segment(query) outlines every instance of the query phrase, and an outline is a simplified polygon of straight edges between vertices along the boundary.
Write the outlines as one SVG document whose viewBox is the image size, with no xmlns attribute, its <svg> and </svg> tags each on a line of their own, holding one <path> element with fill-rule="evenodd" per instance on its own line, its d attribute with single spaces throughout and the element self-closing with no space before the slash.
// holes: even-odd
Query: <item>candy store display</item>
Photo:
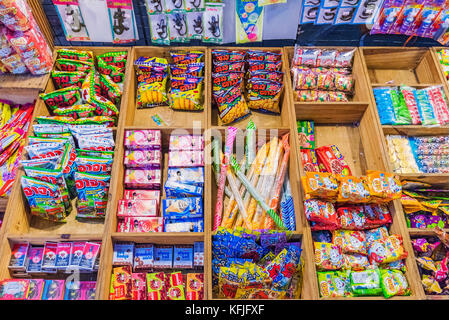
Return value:
<svg viewBox="0 0 449 320">
<path fill-rule="evenodd" d="M 117 216 L 119 218 L 117 232 L 204 232 L 203 194 L 204 178 L 204 139 L 202 135 L 185 135 L 171 134 L 169 140 L 169 149 L 167 153 L 167 168 L 162 167 L 164 151 L 161 146 L 161 130 L 126 130 L 125 135 L 125 153 L 124 164 L 125 168 L 124 199 L 119 201 Z M 166 182 L 162 182 L 163 170 L 167 171 Z"/>
<path fill-rule="evenodd" d="M 449 295 L 449 282 L 448 271 L 449 253 L 447 245 L 440 239 L 442 231 L 438 231 L 434 236 L 416 236 L 412 237 L 412 244 L 415 255 L 421 281 L 423 287 L 426 295 Z"/>
<path fill-rule="evenodd" d="M 194 50 L 187 52 L 176 50 L 170 51 L 171 63 L 169 63 L 167 59 L 158 57 L 139 57 L 134 63 L 137 75 L 137 108 L 148 108 L 169 105 L 172 110 L 200 111 L 204 109 L 204 93 L 205 57 L 204 52 Z"/>
<path fill-rule="evenodd" d="M 411 181 L 403 181 L 403 195 L 402 193 L 401 201 L 408 228 L 428 229 L 441 228 L 439 229 L 449 228 L 449 222 L 448 218 L 449 212 L 449 190 L 439 188 L 426 183 Z"/>
<path fill-rule="evenodd" d="M 382 125 L 405 125 L 442 126 L 449 123 L 449 112 L 443 88 L 441 85 L 418 89 L 408 86 L 402 85 L 398 87 L 377 87 L 373 89 L 380 121 Z"/>
<path fill-rule="evenodd" d="M 212 264 L 213 298 L 240 299 L 299 299 L 301 295 L 304 263 L 302 257 L 301 241 L 291 238 L 288 232 L 270 231 L 255 232 L 244 229 L 233 230 L 220 227 L 212 238 Z"/>
<path fill-rule="evenodd" d="M 356 49 L 322 49 L 302 47 L 295 45 L 294 53 L 291 70 L 293 82 L 294 97 L 295 101 L 306 102 L 346 102 L 352 99 L 354 87 L 354 79 L 352 73 L 353 57 Z"/>
<path fill-rule="evenodd" d="M 213 162 L 213 168 L 215 172 L 215 180 L 218 188 L 213 227 L 214 232 L 219 226 L 232 229 L 243 227 L 249 230 L 272 229 L 296 230 L 295 213 L 288 174 L 288 163 L 290 155 L 289 133 L 279 137 L 274 137 L 269 141 L 257 148 L 256 139 L 256 128 L 250 119 L 246 132 L 245 156 L 239 164 L 232 152 L 237 128 L 227 127 L 226 141 L 223 155 L 221 151 L 220 141 L 216 139 L 212 140 Z"/>
<path fill-rule="evenodd" d="M 41 75 L 49 73 L 52 67 L 52 53 L 32 13 L 27 1 L 21 0 L 3 1 L 0 6 L 0 74 L 10 73 L 15 74 L 23 74 L 30 73 L 34 75 Z"/>
<path fill-rule="evenodd" d="M 449 81 L 449 50 L 445 49 L 441 49 L 437 51 L 437 53 L 441 67 L 447 80 Z"/>
<path fill-rule="evenodd" d="M 42 245 L 35 245 L 26 241 L 12 243 L 11 256 L 8 267 L 11 275 L 15 279 L 7 279 L 0 281 L 0 300 L 95 300 L 96 281 L 100 258 L 101 242 L 90 241 L 62 242 L 47 241 Z M 73 273 L 77 273 L 79 280 L 69 275 Z"/>
<path fill-rule="evenodd" d="M 386 138 L 390 159 L 394 172 L 402 174 L 415 173 L 449 173 L 449 136 L 411 136 L 387 135 Z"/>
<path fill-rule="evenodd" d="M 2 100 L 0 103 L 0 141 L 1 146 L 0 155 L 0 169 L 1 173 L 0 182 L 0 197 L 4 198 L 9 197 L 15 178 L 25 143 L 25 139 L 28 131 L 34 109 L 34 104 L 19 105 L 9 101 Z"/>
<path fill-rule="evenodd" d="M 25 147 L 27 157 L 20 162 L 25 173 L 21 180 L 22 188 L 32 215 L 56 222 L 67 222 L 66 218 L 76 206 L 76 219 L 104 219 L 106 211 L 115 144 L 112 128 L 101 125 L 88 124 L 84 125 L 73 125 L 57 123 L 40 123 L 38 116 L 38 123 L 33 125 L 34 135 L 29 137 L 29 145 Z"/>
<path fill-rule="evenodd" d="M 250 115 L 251 110 L 276 115 L 281 113 L 280 99 L 284 89 L 281 54 L 276 52 L 257 50 L 236 50 L 216 49 L 212 51 L 212 94 L 213 102 L 218 110 L 219 116 L 223 124 L 230 124 L 246 117 Z"/>
<path fill-rule="evenodd" d="M 112 271 L 109 300 L 204 300 L 204 242 L 196 242 L 192 245 L 166 245 L 144 244 L 129 242 L 116 242 L 114 245 L 112 263 Z"/>
</svg>

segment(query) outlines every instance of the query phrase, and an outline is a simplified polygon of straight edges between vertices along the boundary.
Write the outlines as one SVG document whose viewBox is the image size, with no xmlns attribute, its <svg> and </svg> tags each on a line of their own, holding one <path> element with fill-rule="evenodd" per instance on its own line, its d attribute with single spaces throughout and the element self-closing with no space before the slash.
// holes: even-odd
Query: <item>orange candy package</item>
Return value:
<svg viewBox="0 0 449 320">
<path fill-rule="evenodd" d="M 370 198 L 370 193 L 368 187 L 363 179 L 357 177 L 351 176 L 338 176 L 339 183 L 339 187 L 338 192 L 337 202 L 358 203 L 365 203 L 369 202 Z"/>
<path fill-rule="evenodd" d="M 318 198 L 330 200 L 335 200 L 337 196 L 338 190 L 338 182 L 334 176 L 330 173 L 312 172 L 305 172 L 305 176 L 301 178 L 306 198 Z"/>
</svg>

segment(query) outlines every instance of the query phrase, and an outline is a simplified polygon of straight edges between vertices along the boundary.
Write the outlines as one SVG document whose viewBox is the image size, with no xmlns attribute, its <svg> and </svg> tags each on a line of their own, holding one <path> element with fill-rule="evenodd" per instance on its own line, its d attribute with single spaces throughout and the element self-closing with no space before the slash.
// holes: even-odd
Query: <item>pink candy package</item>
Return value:
<svg viewBox="0 0 449 320">
<path fill-rule="evenodd" d="M 148 189 L 159 190 L 161 185 L 161 169 L 127 169 L 125 172 L 125 188 L 141 188 Z"/>
<path fill-rule="evenodd" d="M 157 200 L 145 200 L 139 199 L 141 200 L 119 200 L 117 216 L 120 218 L 125 217 L 154 217 L 158 216 L 159 211 L 158 202 Z"/>
<path fill-rule="evenodd" d="M 27 0 L 16 0 L 12 1 L 2 1 L 0 4 L 0 22 L 4 24 L 9 29 L 13 31 L 25 31 L 31 28 L 31 23 L 33 19 L 31 10 L 26 1 Z"/>
<path fill-rule="evenodd" d="M 203 151 L 190 150 L 192 151 L 170 151 L 168 158 L 168 167 L 197 167 L 204 166 L 204 156 Z"/>
<path fill-rule="evenodd" d="M 160 199 L 160 191 L 158 190 L 141 190 L 132 189 L 128 190 L 124 190 L 124 199 L 128 199 L 133 200 L 140 199 L 157 200 L 157 204 L 159 205 Z"/>
<path fill-rule="evenodd" d="M 119 223 L 117 231 L 120 232 L 163 232 L 163 217 L 125 217 L 122 223 Z"/>
<path fill-rule="evenodd" d="M 434 86 L 423 89 L 427 92 L 427 93 L 429 97 L 432 101 L 433 106 L 435 111 L 435 115 L 440 125 L 444 125 L 448 123 L 449 123 L 449 112 L 448 107 L 444 98 L 442 88 L 441 86 Z"/>
<path fill-rule="evenodd" d="M 125 133 L 125 148 L 129 150 L 161 150 L 161 130 L 127 130 Z"/>
<path fill-rule="evenodd" d="M 203 136 L 199 135 L 171 135 L 170 137 L 169 150 L 203 150 L 204 148 L 204 140 Z"/>
<path fill-rule="evenodd" d="M 126 168 L 161 168 L 162 155 L 160 150 L 125 150 L 124 164 Z"/>
</svg>

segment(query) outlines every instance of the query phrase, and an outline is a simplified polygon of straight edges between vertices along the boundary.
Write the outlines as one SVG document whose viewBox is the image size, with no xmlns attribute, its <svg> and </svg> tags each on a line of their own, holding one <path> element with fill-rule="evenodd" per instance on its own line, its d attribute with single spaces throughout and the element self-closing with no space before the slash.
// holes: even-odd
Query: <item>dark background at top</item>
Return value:
<svg viewBox="0 0 449 320">
<path fill-rule="evenodd" d="M 301 27 L 301 32 L 298 36 L 296 42 L 301 45 L 308 46 L 403 46 L 409 37 L 398 35 L 374 35 L 370 36 L 364 26 L 352 25 L 346 25 L 335 26 L 306 24 Z M 113 43 L 67 41 L 54 5 L 51 0 L 43 0 L 42 4 L 54 34 L 54 42 L 56 46 L 152 46 L 150 39 L 150 29 L 144 0 L 133 0 L 136 22 L 140 40 L 131 43 L 118 45 Z M 241 46 L 288 46 L 296 44 L 294 40 L 271 40 L 249 44 L 245 44 Z M 425 38 L 413 37 L 407 44 L 407 46 L 442 46 L 436 41 Z M 200 41 L 196 40 L 189 43 L 180 45 L 207 45 Z M 176 43 L 172 43 L 171 46 L 176 46 Z"/>
</svg>

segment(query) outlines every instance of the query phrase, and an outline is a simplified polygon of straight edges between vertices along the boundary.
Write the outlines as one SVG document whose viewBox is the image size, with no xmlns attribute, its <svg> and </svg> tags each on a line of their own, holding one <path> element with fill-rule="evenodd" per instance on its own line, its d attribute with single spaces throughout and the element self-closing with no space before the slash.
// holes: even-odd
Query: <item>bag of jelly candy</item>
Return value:
<svg viewBox="0 0 449 320">
<path fill-rule="evenodd" d="M 62 108 L 69 107 L 74 105 L 81 104 L 81 98 L 78 86 L 72 86 L 64 88 L 48 93 L 44 93 L 39 95 L 43 100 L 46 105 L 52 110 L 58 108 Z"/>
<path fill-rule="evenodd" d="M 378 268 L 374 269 L 370 269 L 362 271 L 352 271 L 350 275 L 350 286 L 352 293 L 356 296 L 377 296 L 382 294 L 382 290 L 380 282 L 381 278 L 380 272 Z"/>
<path fill-rule="evenodd" d="M 438 125 L 438 122 L 436 116 L 435 116 L 433 107 L 431 103 L 431 99 L 429 97 L 428 93 L 423 89 L 419 89 L 414 91 L 415 96 L 421 120 L 422 120 L 422 125 L 426 126 L 433 125 Z"/>
<path fill-rule="evenodd" d="M 316 267 L 320 270 L 338 270 L 342 268 L 344 261 L 342 250 L 340 246 L 329 243 L 314 242 L 314 251 Z"/>
<path fill-rule="evenodd" d="M 81 88 L 83 82 L 86 75 L 86 72 L 78 71 L 71 72 L 65 71 L 61 71 L 53 70 L 51 73 L 51 77 L 54 85 L 57 90 L 64 88 L 74 86 L 78 86 L 76 87 Z"/>
<path fill-rule="evenodd" d="M 99 55 L 97 55 L 97 61 L 101 61 L 105 63 L 107 65 L 116 67 L 120 69 L 125 69 L 126 65 L 127 57 L 128 53 L 125 51 L 115 51 L 113 52 L 109 52 Z"/>
<path fill-rule="evenodd" d="M 410 291 L 409 286 L 407 280 L 405 276 L 401 271 L 397 270 L 388 270 L 380 269 L 381 279 L 381 286 L 383 294 L 385 298 L 389 298 L 393 296 L 401 296 L 410 295 Z"/>
<path fill-rule="evenodd" d="M 56 185 L 35 179 L 26 176 L 22 176 L 21 181 L 22 188 L 31 210 L 31 214 L 41 217 L 41 218 L 57 222 L 66 222 L 66 215 L 63 201 L 59 189 Z"/>
<path fill-rule="evenodd" d="M 77 206 L 78 212 L 77 218 L 103 218 L 105 214 L 108 200 L 108 195 L 110 176 L 104 175 L 95 175 L 84 173 L 76 172 L 75 175 L 76 187 L 78 194 Z"/>
</svg>

